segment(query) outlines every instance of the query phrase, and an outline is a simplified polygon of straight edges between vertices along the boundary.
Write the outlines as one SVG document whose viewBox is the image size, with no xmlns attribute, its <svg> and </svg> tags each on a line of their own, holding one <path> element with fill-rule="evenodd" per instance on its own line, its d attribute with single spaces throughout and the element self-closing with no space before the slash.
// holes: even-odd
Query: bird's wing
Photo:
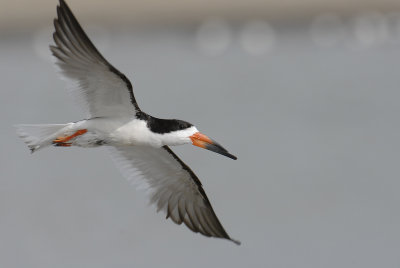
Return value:
<svg viewBox="0 0 400 268">
<path fill-rule="evenodd" d="M 56 46 L 50 46 L 51 51 L 57 59 L 57 64 L 60 68 L 63 75 L 73 82 L 73 93 L 77 93 L 78 101 L 82 103 L 91 117 L 130 115 L 134 114 L 139 108 L 135 100 L 131 83 L 126 77 L 109 63 L 100 53 L 89 39 L 65 2 L 60 0 L 60 4 L 57 8 L 57 17 L 54 21 L 55 31 L 52 35 Z"/>
<path fill-rule="evenodd" d="M 235 243 L 240 245 L 240 242 L 230 238 L 219 221 L 208 199 L 200 181 L 190 168 L 168 147 L 157 148 L 137 146 L 131 147 L 110 147 L 111 156 L 125 177 L 130 180 L 141 178 L 150 194 L 151 202 L 156 205 L 157 211 L 161 210 L 165 211 L 168 217 L 178 224 L 183 223 L 194 232 L 199 232 L 205 236 L 229 239 Z"/>
</svg>

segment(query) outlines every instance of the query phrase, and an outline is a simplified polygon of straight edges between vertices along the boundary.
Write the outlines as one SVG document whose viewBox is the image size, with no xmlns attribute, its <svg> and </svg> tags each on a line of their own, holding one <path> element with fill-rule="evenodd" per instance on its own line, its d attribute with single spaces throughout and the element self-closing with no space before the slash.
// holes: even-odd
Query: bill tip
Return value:
<svg viewBox="0 0 400 268">
<path fill-rule="evenodd" d="M 229 153 L 227 153 L 226 156 L 234 160 L 237 160 L 237 157 Z"/>
</svg>

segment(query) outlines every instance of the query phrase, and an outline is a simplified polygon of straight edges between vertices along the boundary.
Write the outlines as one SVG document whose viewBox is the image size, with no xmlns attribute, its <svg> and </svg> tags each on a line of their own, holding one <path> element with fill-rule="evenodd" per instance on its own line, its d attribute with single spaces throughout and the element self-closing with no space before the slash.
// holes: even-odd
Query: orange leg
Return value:
<svg viewBox="0 0 400 268">
<path fill-rule="evenodd" d="M 53 144 L 57 146 L 60 146 L 67 147 L 71 146 L 71 143 L 68 143 L 66 142 L 80 135 L 82 135 L 86 133 L 87 131 L 87 129 L 80 129 L 82 130 L 78 130 L 73 134 L 69 136 L 63 137 L 57 137 L 57 139 L 53 140 Z"/>
</svg>

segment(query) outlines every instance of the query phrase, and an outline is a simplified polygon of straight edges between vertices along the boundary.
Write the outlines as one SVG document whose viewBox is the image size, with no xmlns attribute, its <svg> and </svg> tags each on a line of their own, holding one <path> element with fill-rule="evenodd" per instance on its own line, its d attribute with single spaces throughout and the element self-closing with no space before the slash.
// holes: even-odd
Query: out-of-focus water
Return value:
<svg viewBox="0 0 400 268">
<path fill-rule="evenodd" d="M 306 28 L 280 27 L 266 50 L 254 50 L 260 54 L 246 52 L 236 31 L 226 35 L 217 49 L 208 54 L 199 48 L 194 28 L 158 29 L 126 29 L 93 35 L 94 43 L 100 43 L 107 59 L 132 80 L 137 100 L 143 110 L 158 117 L 183 119 L 194 123 L 201 131 L 217 140 L 238 157 L 237 161 L 188 145 L 174 149 L 199 176 L 219 218 L 231 236 L 242 241 L 241 247 L 223 240 L 206 238 L 174 224 L 149 206 L 145 195 L 125 181 L 103 149 L 51 148 L 32 155 L 15 133 L 13 125 L 19 123 L 60 123 L 79 120 L 84 115 L 73 103 L 46 56 L 47 40 L 37 33 L 6 35 L 0 41 L 1 113 L 0 188 L 0 267 L 7 267 L 308 267 L 400 267 L 400 182 L 399 161 L 400 157 L 399 124 L 400 46 L 393 44 L 365 47 L 356 46 L 351 41 L 325 47 L 314 45 Z"/>
</svg>

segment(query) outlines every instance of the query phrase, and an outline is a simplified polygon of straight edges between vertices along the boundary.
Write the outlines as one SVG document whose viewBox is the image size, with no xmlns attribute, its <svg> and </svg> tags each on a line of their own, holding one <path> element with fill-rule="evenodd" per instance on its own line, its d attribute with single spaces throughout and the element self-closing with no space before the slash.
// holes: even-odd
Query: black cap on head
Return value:
<svg viewBox="0 0 400 268">
<path fill-rule="evenodd" d="M 189 128 L 193 126 L 191 123 L 182 120 L 172 119 L 160 119 L 152 117 L 149 116 L 147 124 L 151 131 L 157 133 L 161 134 L 168 133 L 175 131 L 182 130 Z"/>
</svg>

